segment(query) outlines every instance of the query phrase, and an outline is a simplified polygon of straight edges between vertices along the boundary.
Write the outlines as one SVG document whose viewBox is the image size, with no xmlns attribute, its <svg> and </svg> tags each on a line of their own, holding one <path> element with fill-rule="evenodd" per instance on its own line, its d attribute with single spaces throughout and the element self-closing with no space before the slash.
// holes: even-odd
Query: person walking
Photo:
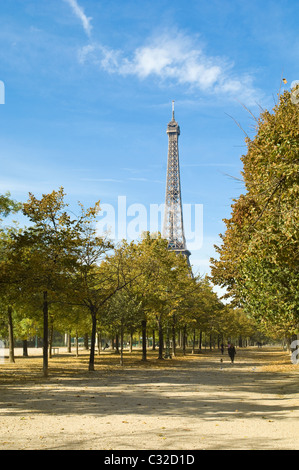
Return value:
<svg viewBox="0 0 299 470">
<path fill-rule="evenodd" d="M 229 344 L 228 349 L 228 354 L 231 360 L 231 363 L 234 363 L 234 359 L 236 354 L 236 350 L 234 346 L 234 344 Z"/>
</svg>

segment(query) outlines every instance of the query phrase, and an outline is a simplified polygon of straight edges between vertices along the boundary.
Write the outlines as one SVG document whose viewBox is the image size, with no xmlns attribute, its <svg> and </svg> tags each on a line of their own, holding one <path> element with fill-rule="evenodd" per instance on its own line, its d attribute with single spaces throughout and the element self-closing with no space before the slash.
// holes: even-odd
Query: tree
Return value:
<svg viewBox="0 0 299 470">
<path fill-rule="evenodd" d="M 105 305 L 119 291 L 128 285 L 138 276 L 124 260 L 124 253 L 122 249 L 114 250 L 114 245 L 107 239 L 97 234 L 95 223 L 96 217 L 100 209 L 99 202 L 94 207 L 85 211 L 82 207 L 82 214 L 76 227 L 78 235 L 75 241 L 76 268 L 69 278 L 69 285 L 67 293 L 67 301 L 74 305 L 81 306 L 87 310 L 91 317 L 92 328 L 91 335 L 91 343 L 89 363 L 89 371 L 94 371 L 95 351 L 98 318 L 106 312 Z"/>
<path fill-rule="evenodd" d="M 298 211 L 299 117 L 299 107 L 292 102 L 290 93 L 286 91 L 280 98 L 272 113 L 268 111 L 262 112 L 257 122 L 257 133 L 253 139 L 246 138 L 248 153 L 242 156 L 243 168 L 243 176 L 246 192 L 233 202 L 231 219 L 225 219 L 226 231 L 222 237 L 222 245 L 216 248 L 220 259 L 212 259 L 212 279 L 214 283 L 227 288 L 229 296 L 233 297 L 236 305 L 243 306 L 245 311 L 255 318 L 257 322 L 286 328 L 292 334 L 298 330 L 299 320 L 299 295 L 298 290 L 299 280 Z"/>
<path fill-rule="evenodd" d="M 18 212 L 22 208 L 21 203 L 18 202 L 10 198 L 10 193 L 8 192 L 5 194 L 0 194 L 0 216 L 7 217 L 9 214 Z"/>
<path fill-rule="evenodd" d="M 10 296 L 11 291 L 8 279 L 0 276 L 0 296 L 2 304 L 2 310 L 4 306 L 5 314 L 5 323 L 7 323 L 9 340 L 9 354 L 10 362 L 14 362 L 14 342 L 13 319 L 12 311 L 13 311 L 14 296 Z M 15 225 L 10 227 L 3 227 L 2 224 L 3 219 L 0 218 L 0 271 L 5 265 L 6 267 L 8 252 L 8 248 L 11 243 L 12 235 L 17 232 L 17 228 Z M 11 214 L 18 212 L 21 208 L 21 204 L 10 198 L 10 193 L 8 192 L 4 195 L 0 195 L 0 217 L 7 217 Z M 15 288 L 14 284 L 11 288 Z"/>
<path fill-rule="evenodd" d="M 31 302 L 38 304 L 42 310 L 43 326 L 43 370 L 44 376 L 48 376 L 48 349 L 49 303 L 58 301 L 58 294 L 62 290 L 66 277 L 67 270 L 70 266 L 70 261 L 74 262 L 73 251 L 73 235 L 72 227 L 75 223 L 67 213 L 63 188 L 48 194 L 43 194 L 40 200 L 30 193 L 28 201 L 22 205 L 22 213 L 29 218 L 31 225 L 19 232 L 12 234 L 6 260 L 3 264 L 0 275 L 0 281 L 15 287 L 15 297 L 25 305 Z"/>
<path fill-rule="evenodd" d="M 136 329 L 138 325 L 140 316 L 140 307 L 134 299 L 130 297 L 126 289 L 120 290 L 107 302 L 103 325 L 108 328 L 112 328 L 116 333 L 120 335 L 120 365 L 124 365 L 123 352 L 124 334 L 126 331 L 130 333 Z"/>
<path fill-rule="evenodd" d="M 80 203 L 80 214 L 77 218 L 71 214 L 64 200 L 65 196 L 64 189 L 60 189 L 49 194 L 45 194 L 39 199 L 30 193 L 28 201 L 23 204 L 23 213 L 29 218 L 31 225 L 20 232 L 13 234 L 6 245 L 6 257 L 0 267 L 0 284 L 15 286 L 15 294 L 23 304 L 36 303 L 42 311 L 43 325 L 43 370 L 44 376 L 48 376 L 49 316 L 49 307 L 58 304 L 68 307 L 83 307 L 90 313 L 92 326 L 90 359 L 89 364 L 89 370 L 94 370 L 94 357 L 97 317 L 99 312 L 105 303 L 120 289 L 130 281 L 124 281 L 120 269 L 120 256 L 110 256 L 109 263 L 105 257 L 114 248 L 109 240 L 97 235 L 95 223 L 96 217 L 100 209 L 99 201 L 92 207 L 85 210 Z"/>
<path fill-rule="evenodd" d="M 129 299 L 133 302 L 141 324 L 142 344 L 142 360 L 147 360 L 147 352 L 146 341 L 148 325 L 158 328 L 159 334 L 159 358 L 162 359 L 163 349 L 163 334 L 165 329 L 167 330 L 172 322 L 173 314 L 180 301 L 183 290 L 187 281 L 192 279 L 189 267 L 184 256 L 178 256 L 172 251 L 167 249 L 167 240 L 162 239 L 160 235 L 153 237 L 149 233 L 145 233 L 140 240 L 128 244 L 124 243 L 121 248 L 123 255 L 123 259 L 131 273 L 135 273 L 135 280 L 126 286 L 125 290 Z"/>
</svg>

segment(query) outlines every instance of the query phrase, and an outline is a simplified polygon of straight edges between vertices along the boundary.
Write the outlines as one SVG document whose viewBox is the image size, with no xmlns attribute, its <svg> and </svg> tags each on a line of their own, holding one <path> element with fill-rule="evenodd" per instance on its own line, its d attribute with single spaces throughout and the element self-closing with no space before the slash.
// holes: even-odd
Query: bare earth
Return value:
<svg viewBox="0 0 299 470">
<path fill-rule="evenodd" d="M 49 360 L 49 378 L 43 378 L 41 372 L 42 365 L 41 350 L 29 350 L 30 358 L 21 358 L 21 351 L 16 351 L 16 361 L 13 365 L 6 360 L 0 366 L 0 450 L 90 450 L 238 450 L 299 449 L 299 365 L 292 364 L 288 353 L 276 348 L 260 349 L 254 348 L 238 349 L 235 364 L 231 365 L 226 352 L 223 357 L 223 368 L 220 362 L 221 355 L 218 351 L 177 357 L 172 360 L 158 361 L 153 353 L 149 352 L 149 360 L 144 364 L 140 359 L 140 352 L 126 353 L 124 366 L 120 366 L 118 355 L 105 352 L 96 358 L 96 372 L 87 372 L 88 353 L 81 351 L 78 358 L 60 349 L 60 354 Z"/>
</svg>

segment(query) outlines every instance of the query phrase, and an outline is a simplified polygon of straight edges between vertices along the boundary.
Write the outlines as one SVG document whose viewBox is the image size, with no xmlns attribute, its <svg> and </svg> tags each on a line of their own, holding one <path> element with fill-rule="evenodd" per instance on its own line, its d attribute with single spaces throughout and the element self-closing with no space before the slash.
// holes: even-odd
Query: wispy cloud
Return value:
<svg viewBox="0 0 299 470">
<path fill-rule="evenodd" d="M 238 165 L 234 163 L 219 163 L 215 162 L 217 163 L 189 163 L 191 164 L 186 163 L 182 163 L 181 166 L 182 167 L 238 167 Z"/>
<path fill-rule="evenodd" d="M 91 22 L 92 18 L 91 17 L 87 17 L 83 9 L 77 2 L 77 0 L 64 0 L 65 2 L 69 4 L 72 9 L 73 12 L 80 20 L 84 29 L 85 33 L 90 37 L 92 28 Z"/>
<path fill-rule="evenodd" d="M 81 178 L 81 181 L 90 182 L 105 182 L 118 183 L 122 183 L 122 180 L 120 180 L 112 178 Z"/>
<path fill-rule="evenodd" d="M 253 85 L 253 77 L 249 74 L 241 74 L 236 71 L 235 64 L 225 57 L 209 56 L 205 53 L 197 38 L 178 31 L 161 34 L 149 39 L 145 44 L 137 48 L 130 54 L 126 54 L 122 51 L 113 49 L 96 43 L 85 46 L 79 50 L 79 59 L 82 64 L 90 62 L 98 66 L 109 73 L 113 73 L 125 76 L 135 76 L 139 79 L 155 78 L 163 83 L 180 85 L 211 94 L 220 94 L 235 98 L 247 104 L 257 102 L 259 94 Z"/>
<path fill-rule="evenodd" d="M 253 76 L 249 73 L 240 73 L 233 62 L 226 57 L 212 56 L 206 54 L 196 35 L 192 36 L 177 30 L 173 30 L 154 35 L 146 40 L 144 44 L 138 47 L 130 53 L 126 53 L 122 50 L 114 49 L 100 43 L 93 42 L 81 48 L 78 55 L 81 64 L 92 63 L 108 73 L 124 76 L 134 76 L 141 80 L 156 78 L 161 83 L 180 85 L 212 95 L 224 95 L 241 101 L 245 104 L 253 104 L 260 100 L 260 92 L 253 86 Z M 81 21 L 87 35 L 91 37 L 91 17 L 87 17 L 83 9 L 76 0 L 63 0 L 70 5 L 74 13 Z"/>
<path fill-rule="evenodd" d="M 127 179 L 131 181 L 142 182 L 146 182 L 153 183 L 164 184 L 164 181 L 162 181 L 154 179 L 147 178 L 141 177 L 131 177 Z"/>
<path fill-rule="evenodd" d="M 157 76 L 163 79 L 171 79 L 181 83 L 193 84 L 203 89 L 214 85 L 218 81 L 224 66 L 223 61 L 217 60 L 212 60 L 204 55 L 200 47 L 194 44 L 194 39 L 180 33 L 173 34 L 164 34 L 152 39 L 149 43 L 136 49 L 131 60 L 124 59 L 121 67 L 120 72 L 124 74 L 133 74 L 142 79 L 151 76 Z"/>
</svg>

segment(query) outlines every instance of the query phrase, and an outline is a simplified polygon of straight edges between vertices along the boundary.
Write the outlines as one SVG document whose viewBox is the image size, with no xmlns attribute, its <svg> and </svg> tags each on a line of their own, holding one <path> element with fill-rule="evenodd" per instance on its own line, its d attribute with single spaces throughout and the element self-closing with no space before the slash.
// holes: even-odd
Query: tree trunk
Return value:
<svg viewBox="0 0 299 470">
<path fill-rule="evenodd" d="M 200 329 L 199 340 L 199 349 L 201 352 L 202 346 L 202 332 Z"/>
<path fill-rule="evenodd" d="M 147 352 L 146 335 L 146 320 L 142 320 L 141 324 L 142 328 L 142 361 L 146 361 L 147 359 Z"/>
<path fill-rule="evenodd" d="M 14 342 L 13 327 L 12 312 L 12 308 L 10 305 L 8 308 L 8 322 L 9 342 L 9 362 L 13 363 L 15 362 L 14 353 Z"/>
<path fill-rule="evenodd" d="M 194 327 L 193 331 L 193 335 L 192 350 L 192 354 L 195 354 L 195 348 L 196 332 Z"/>
<path fill-rule="evenodd" d="M 116 354 L 120 354 L 119 347 L 119 334 L 117 333 L 115 337 L 115 352 Z"/>
<path fill-rule="evenodd" d="M 84 346 L 86 350 L 89 350 L 89 338 L 87 332 L 84 336 Z"/>
<path fill-rule="evenodd" d="M 176 355 L 176 336 L 175 323 L 173 323 L 172 330 L 172 352 L 174 358 Z"/>
<path fill-rule="evenodd" d="M 183 336 L 182 338 L 183 342 L 182 340 L 183 344 L 183 355 L 186 355 L 186 324 L 183 329 L 183 334 L 182 332 Z"/>
<path fill-rule="evenodd" d="M 98 332 L 97 337 L 98 353 L 99 356 L 101 352 L 101 342 L 102 344 L 101 334 L 102 333 Z"/>
<path fill-rule="evenodd" d="M 76 331 L 75 339 L 76 343 L 76 357 L 80 356 L 79 355 L 79 347 L 78 336 L 78 332 Z"/>
<path fill-rule="evenodd" d="M 90 350 L 89 367 L 89 371 L 94 371 L 95 350 L 96 330 L 97 322 L 96 315 L 97 314 L 93 311 L 91 312 L 92 320 L 92 325 L 91 344 Z"/>
<path fill-rule="evenodd" d="M 27 339 L 24 339 L 23 342 L 23 357 L 28 357 L 28 343 Z"/>
<path fill-rule="evenodd" d="M 181 329 L 179 329 L 178 334 L 178 345 L 181 350 L 182 347 L 182 333 Z"/>
<path fill-rule="evenodd" d="M 130 353 L 134 352 L 133 351 L 133 332 L 131 329 L 130 334 Z"/>
<path fill-rule="evenodd" d="M 155 350 L 156 349 L 155 344 L 155 329 L 153 329 L 152 336 L 153 337 L 152 350 Z"/>
<path fill-rule="evenodd" d="M 43 296 L 43 373 L 44 377 L 48 377 L 48 306 L 47 291 L 44 291 Z"/>
<path fill-rule="evenodd" d="M 123 342 L 124 330 L 123 326 L 121 326 L 120 339 L 120 365 L 122 366 L 124 365 L 123 354 Z"/>
<path fill-rule="evenodd" d="M 71 353 L 71 333 L 68 333 L 67 336 L 67 352 L 70 353 Z"/>
<path fill-rule="evenodd" d="M 164 342 L 163 335 L 163 330 L 161 320 L 160 318 L 158 322 L 159 334 L 159 352 L 158 359 L 163 359 L 163 340 Z"/>
<path fill-rule="evenodd" d="M 53 340 L 54 328 L 53 321 L 51 321 L 51 326 L 49 330 L 49 358 L 52 358 L 52 350 Z"/>
</svg>

